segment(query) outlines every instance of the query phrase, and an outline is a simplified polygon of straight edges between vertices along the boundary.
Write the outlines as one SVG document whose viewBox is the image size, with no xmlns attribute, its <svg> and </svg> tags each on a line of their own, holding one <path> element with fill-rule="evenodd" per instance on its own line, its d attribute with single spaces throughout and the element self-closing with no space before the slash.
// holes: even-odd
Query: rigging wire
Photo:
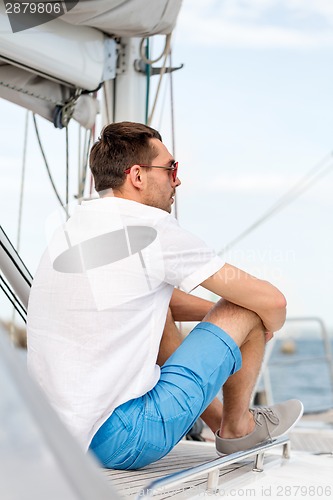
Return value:
<svg viewBox="0 0 333 500">
<path fill-rule="evenodd" d="M 80 201 L 84 196 L 85 187 L 86 181 L 86 177 L 87 167 L 89 159 L 90 146 L 92 137 L 92 129 L 87 130 L 86 128 L 82 149 L 82 157 L 78 169 L 78 193 L 74 196 Z M 81 151 L 80 156 L 81 158 Z"/>
<path fill-rule="evenodd" d="M 173 157 L 174 158 L 176 157 L 176 153 L 175 130 L 175 123 L 174 100 L 173 77 L 172 70 L 169 74 L 170 94 L 170 103 L 171 125 L 171 145 Z M 176 219 L 178 220 L 178 197 L 177 192 L 175 189 L 174 204 L 174 214 Z M 172 50 L 170 46 L 169 55 L 169 63 L 171 69 L 172 67 Z M 183 325 L 181 321 L 178 324 L 178 329 L 182 335 L 183 332 Z"/>
<path fill-rule="evenodd" d="M 96 122 L 95 122 L 90 131 L 89 141 L 87 145 L 87 149 L 86 154 L 87 152 L 86 161 L 86 166 L 88 165 L 90 149 L 90 142 L 95 140 L 96 132 Z M 91 196 L 93 191 L 94 185 L 93 177 L 90 171 L 90 181 L 89 194 L 91 198 Z"/>
<path fill-rule="evenodd" d="M 79 149 L 80 147 L 78 156 L 79 160 L 78 167 L 78 192 L 74 197 L 80 201 L 84 198 L 84 194 L 86 185 L 87 170 L 88 166 L 90 149 L 91 141 L 92 143 L 94 125 L 91 129 L 85 129 L 85 130 L 82 148 L 81 145 L 81 134 L 80 132 Z M 81 127 L 80 130 L 81 133 Z"/>
<path fill-rule="evenodd" d="M 169 77 L 170 103 L 171 125 L 171 141 L 172 143 L 171 148 L 174 159 L 176 155 L 175 148 L 175 122 L 174 103 L 173 80 L 173 75 L 170 70 Z M 156 108 L 157 99 L 158 99 L 161 88 L 162 79 L 165 73 L 167 57 L 169 57 L 169 64 L 172 69 L 172 49 L 169 43 L 168 51 L 165 55 L 164 63 L 161 69 L 160 77 L 155 97 L 154 104 L 153 108 L 148 121 L 148 125 L 150 125 Z M 167 92 L 167 86 L 165 86 L 165 91 L 163 96 L 160 117 L 160 123 L 158 128 L 160 129 L 164 110 Z M 175 196 L 174 211 L 176 219 L 178 218 L 177 196 Z"/>
<path fill-rule="evenodd" d="M 26 267 L 19 254 L 11 242 L 1 225 L 0 226 L 0 247 L 10 259 L 15 267 L 22 277 L 31 288 L 33 278 L 31 274 L 27 267 Z"/>
<path fill-rule="evenodd" d="M 328 173 L 333 166 L 333 152 L 331 152 L 321 160 L 304 176 L 295 184 L 275 203 L 259 218 L 224 247 L 219 253 L 219 255 L 223 254 L 253 231 L 271 217 L 282 210 L 308 189 L 322 177 Z"/>
<path fill-rule="evenodd" d="M 29 125 L 29 110 L 26 111 L 25 124 L 24 140 L 23 147 L 22 170 L 21 175 L 21 182 L 20 191 L 19 206 L 18 223 L 16 247 L 18 253 L 20 249 L 21 235 L 22 220 L 24 191 L 25 183 L 25 175 L 26 167 L 27 147 L 28 131 Z"/>
<path fill-rule="evenodd" d="M 146 126 L 148 124 L 149 114 L 149 106 L 150 88 L 151 68 L 151 64 L 146 64 L 146 96 L 145 117 L 145 122 Z M 145 51 L 147 60 L 149 60 L 150 52 L 150 44 L 149 37 L 147 37 L 146 40 L 146 46 Z"/>
<path fill-rule="evenodd" d="M 174 100 L 173 77 L 173 72 L 169 72 L 170 92 L 170 101 L 171 123 L 171 131 L 172 149 L 172 153 L 174 158 L 176 157 L 176 153 L 175 132 L 175 123 Z M 178 198 L 176 193 L 175 191 L 175 196 L 174 201 L 175 199 L 174 208 L 175 218 L 178 219 Z M 169 58 L 170 69 L 171 67 L 172 69 L 172 51 L 170 47 Z"/>
<path fill-rule="evenodd" d="M 60 196 L 57 190 L 51 174 L 47 159 L 42 145 L 38 128 L 36 120 L 35 114 L 33 114 L 33 119 L 36 135 L 40 149 L 45 165 L 49 178 L 55 194 L 60 204 L 64 210 L 67 216 L 68 216 L 67 209 L 60 197 Z"/>
<path fill-rule="evenodd" d="M 93 129 L 90 129 L 87 137 L 85 155 L 85 161 L 83 169 L 82 184 L 82 193 L 81 197 L 85 196 L 84 195 L 84 190 L 86 181 L 86 177 L 89 159 L 90 147 L 93 137 Z"/>
<path fill-rule="evenodd" d="M 175 135 L 175 121 L 174 102 L 174 98 L 173 77 L 173 73 L 171 72 L 169 73 L 170 87 L 170 103 L 171 109 L 170 107 L 171 113 L 171 132 L 172 146 L 172 150 L 174 157 L 176 156 Z M 169 62 L 171 69 L 172 67 L 172 51 L 170 48 L 169 58 Z"/>
<path fill-rule="evenodd" d="M 165 110 L 166 106 L 167 97 L 168 93 L 168 86 L 166 80 L 165 81 L 166 85 L 165 83 L 163 90 L 163 94 L 160 98 L 160 107 L 159 105 L 160 111 L 158 121 L 157 130 L 162 130 L 164 115 Z M 157 119 L 154 121 L 157 122 Z"/>
<path fill-rule="evenodd" d="M 80 185 L 82 174 L 81 170 L 82 160 L 82 127 L 83 126 L 79 125 L 78 130 L 78 173 L 77 182 L 78 180 L 77 189 L 77 197 L 80 198 Z"/>
<path fill-rule="evenodd" d="M 22 224 L 23 204 L 25 183 L 25 179 L 26 165 L 28 136 L 29 120 L 29 110 L 26 110 L 25 121 L 23 149 L 22 166 L 21 176 L 20 195 L 19 200 L 18 221 L 17 230 L 16 249 L 18 253 L 20 251 L 21 235 Z M 13 305 L 12 317 L 11 322 L 11 326 L 12 334 L 16 333 L 14 327 L 15 317 L 15 311 L 19 312 L 18 309 L 19 303 L 14 294 L 14 301 L 11 301 Z"/>
<path fill-rule="evenodd" d="M 158 61 L 164 55 L 163 65 L 162 66 L 160 70 L 160 74 L 156 92 L 151 112 L 148 118 L 148 123 L 147 123 L 150 127 L 154 115 L 159 95 L 163 78 L 166 71 L 166 65 L 170 50 L 171 34 L 167 35 L 167 40 L 162 54 L 159 58 Z M 148 63 L 152 65 L 152 62 L 156 62 L 155 60 Z M 145 62 L 148 61 L 147 59 Z M 142 57 L 142 52 L 141 55 Z"/>
<path fill-rule="evenodd" d="M 66 209 L 67 216 L 68 218 L 69 198 L 69 142 L 68 127 L 68 123 L 66 127 L 65 126 L 66 132 L 66 186 L 65 191 Z"/>
<path fill-rule="evenodd" d="M 2 276 L 0 273 L 0 287 L 3 292 L 13 306 L 15 311 L 21 316 L 22 320 L 26 323 L 26 312 L 23 306 L 18 300 L 16 296 Z"/>
<path fill-rule="evenodd" d="M 108 124 L 112 122 L 111 121 L 109 113 L 110 104 L 109 99 L 108 86 L 105 81 L 104 83 L 103 81 L 103 109 L 105 113 L 106 117 L 106 120 Z"/>
</svg>

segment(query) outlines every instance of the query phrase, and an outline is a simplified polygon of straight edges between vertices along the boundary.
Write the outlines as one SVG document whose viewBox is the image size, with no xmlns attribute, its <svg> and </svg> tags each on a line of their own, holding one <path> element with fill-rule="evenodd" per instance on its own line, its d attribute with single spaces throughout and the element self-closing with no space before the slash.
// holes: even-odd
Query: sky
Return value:
<svg viewBox="0 0 333 500">
<path fill-rule="evenodd" d="M 179 163 L 179 176 L 182 182 L 177 195 L 177 211 L 180 224 L 202 238 L 229 262 L 262 279 L 267 279 L 280 288 L 288 300 L 288 317 L 320 317 L 332 331 L 333 325 L 331 281 L 333 277 L 333 97 L 333 3 L 328 0 L 184 0 L 172 41 L 172 64 L 177 66 L 184 62 L 184 67 L 173 74 L 175 133 L 175 156 Z M 29 117 L 28 144 L 26 155 L 26 185 L 22 223 L 21 252 L 33 274 L 45 244 L 44 225 L 46 216 L 55 209 L 57 204 L 48 182 Z M 2 121 L 0 158 L 1 162 L 0 203 L 1 224 L 10 237 L 16 240 L 25 119 L 26 111 L 0 100 Z M 65 134 L 40 118 L 41 132 L 49 161 L 60 191 L 64 192 L 65 164 Z M 266 213 L 281 197 L 321 162 L 326 170 L 307 190 L 282 210 L 272 216 L 235 244 L 222 251 L 249 227 Z M 171 150 L 170 113 L 167 104 L 157 109 L 152 125 L 160 129 L 166 144 Z M 71 150 L 73 174 L 71 194 L 75 192 L 76 152 Z M 73 124 L 69 132 L 72 139 L 77 140 L 78 128 Z M 169 80 L 167 80 L 163 92 L 167 96 Z"/>
</svg>

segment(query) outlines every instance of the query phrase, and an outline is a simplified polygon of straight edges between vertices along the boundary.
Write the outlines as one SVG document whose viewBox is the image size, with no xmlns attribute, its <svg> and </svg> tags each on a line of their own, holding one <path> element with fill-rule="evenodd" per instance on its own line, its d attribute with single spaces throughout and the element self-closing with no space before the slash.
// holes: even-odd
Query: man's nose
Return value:
<svg viewBox="0 0 333 500">
<path fill-rule="evenodd" d="M 175 181 L 175 187 L 177 187 L 181 185 L 181 181 L 177 175 L 177 177 Z"/>
</svg>

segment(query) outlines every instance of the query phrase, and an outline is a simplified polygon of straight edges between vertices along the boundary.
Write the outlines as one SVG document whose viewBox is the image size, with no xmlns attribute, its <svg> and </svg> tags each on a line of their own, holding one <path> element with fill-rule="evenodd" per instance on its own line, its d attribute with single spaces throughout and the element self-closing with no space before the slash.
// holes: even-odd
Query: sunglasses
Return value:
<svg viewBox="0 0 333 500">
<path fill-rule="evenodd" d="M 160 166 L 148 165 L 144 165 L 140 164 L 139 166 L 141 167 L 152 168 L 161 168 L 167 170 L 169 170 L 171 173 L 172 178 L 173 182 L 175 182 L 177 178 L 178 166 L 178 162 L 174 161 L 171 166 Z M 125 175 L 126 174 L 129 174 L 131 169 L 131 167 L 124 170 Z"/>
</svg>

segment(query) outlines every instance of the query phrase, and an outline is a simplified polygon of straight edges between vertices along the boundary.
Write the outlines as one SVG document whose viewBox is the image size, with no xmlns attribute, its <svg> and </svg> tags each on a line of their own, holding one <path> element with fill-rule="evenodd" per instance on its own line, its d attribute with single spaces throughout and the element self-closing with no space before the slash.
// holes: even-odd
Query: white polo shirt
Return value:
<svg viewBox="0 0 333 500">
<path fill-rule="evenodd" d="M 153 388 L 159 379 L 160 371 L 156 361 L 171 296 L 176 285 L 188 293 L 221 268 L 225 263 L 197 237 L 182 229 L 174 217 L 162 210 L 113 196 L 81 203 L 67 222 L 56 231 L 42 258 L 33 282 L 28 309 L 28 369 L 44 390 L 50 402 L 68 428 L 86 450 L 97 430 L 120 404 L 144 394 Z"/>
</svg>

